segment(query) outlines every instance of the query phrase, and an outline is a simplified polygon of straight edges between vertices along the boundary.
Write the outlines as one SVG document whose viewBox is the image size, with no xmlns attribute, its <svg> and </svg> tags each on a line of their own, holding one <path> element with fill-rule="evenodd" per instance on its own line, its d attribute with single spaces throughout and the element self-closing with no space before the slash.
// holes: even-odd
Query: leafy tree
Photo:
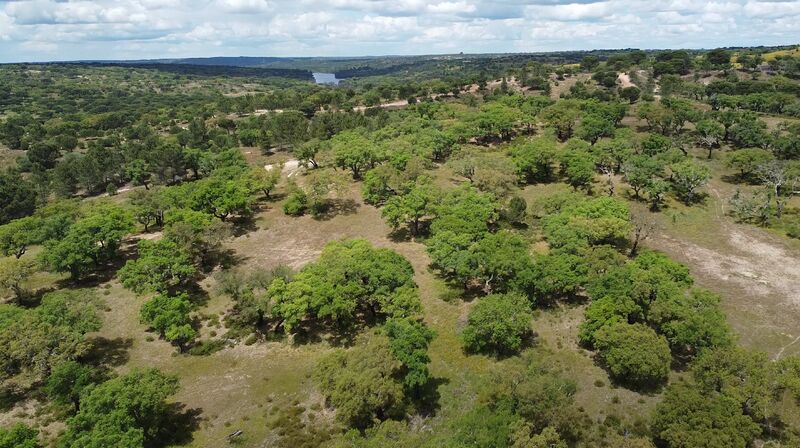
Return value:
<svg viewBox="0 0 800 448">
<path fill-rule="evenodd" d="M 26 253 L 28 246 L 40 242 L 38 236 L 42 229 L 43 223 L 35 217 L 27 217 L 14 220 L 4 225 L 0 225 L 0 254 L 7 256 L 13 256 L 18 259 Z"/>
<path fill-rule="evenodd" d="M 229 179 L 219 176 L 213 176 L 186 186 L 190 191 L 189 202 L 190 208 L 213 215 L 224 221 L 231 215 L 248 216 L 252 211 L 253 198 L 250 182 L 245 176 L 235 179 Z"/>
<path fill-rule="evenodd" d="M 33 214 L 36 207 L 36 192 L 32 184 L 23 180 L 19 174 L 9 171 L 0 174 L 0 225 L 5 224 L 15 219 L 24 217 Z"/>
<path fill-rule="evenodd" d="M 510 200 L 507 207 L 502 212 L 504 219 L 513 224 L 522 224 L 525 222 L 527 215 L 527 203 L 524 198 L 517 196 L 513 196 Z"/>
<path fill-rule="evenodd" d="M 500 103 L 493 102 L 482 105 L 480 113 L 474 119 L 473 125 L 476 127 L 478 136 L 482 138 L 490 138 L 500 136 L 501 140 L 506 140 L 510 139 L 514 127 L 521 117 L 519 110 Z"/>
<path fill-rule="evenodd" d="M 625 180 L 630 185 L 634 192 L 635 197 L 640 197 L 641 191 L 653 183 L 656 178 L 663 174 L 664 170 L 664 163 L 655 158 L 643 155 L 638 155 L 632 157 L 626 161 L 622 168 Z"/>
<path fill-rule="evenodd" d="M 99 378 L 99 372 L 95 369 L 89 366 L 73 361 L 68 361 L 55 367 L 47 381 L 45 389 L 49 398 L 57 403 L 67 405 L 71 405 L 73 410 L 77 412 L 80 408 L 80 398 L 83 392 L 90 386 L 98 382 Z"/>
<path fill-rule="evenodd" d="M 156 241 L 142 240 L 138 243 L 139 259 L 128 261 L 118 273 L 123 286 L 139 294 L 150 292 L 157 292 L 164 293 L 173 288 L 184 284 L 194 276 L 197 272 L 190 254 L 182 247 L 174 241 L 164 239 Z"/>
<path fill-rule="evenodd" d="M 427 353 L 429 344 L 436 334 L 423 323 L 410 319 L 389 319 L 385 325 L 385 332 L 389 340 L 389 344 L 392 354 L 403 366 L 403 383 L 408 393 L 413 395 L 420 392 L 428 383 L 431 377 L 428 367 L 430 359 Z"/>
<path fill-rule="evenodd" d="M 86 338 L 86 334 L 100 329 L 101 324 L 97 312 L 97 302 L 94 296 L 84 291 L 62 291 L 43 295 L 41 304 L 36 308 L 19 313 L 0 329 L 0 377 L 26 373 L 39 381 L 45 380 L 50 374 L 53 368 L 67 361 L 75 360 L 87 353 L 91 346 Z"/>
<path fill-rule="evenodd" d="M 521 423 L 516 426 L 514 434 L 512 435 L 513 443 L 512 448 L 568 448 L 567 444 L 560 436 L 555 428 L 551 427 L 546 427 L 538 434 L 532 432 L 532 425 L 528 423 Z"/>
<path fill-rule="evenodd" d="M 24 299 L 27 293 L 24 287 L 24 283 L 33 275 L 36 270 L 36 264 L 33 260 L 12 258 L 0 258 L 0 291 L 12 291 L 15 300 L 18 304 Z"/>
<path fill-rule="evenodd" d="M 768 148 L 771 140 L 767 132 L 767 125 L 761 120 L 754 116 L 748 115 L 740 115 L 734 124 L 730 128 L 727 134 L 731 142 L 738 148 Z"/>
<path fill-rule="evenodd" d="M 384 420 L 401 416 L 404 408 L 405 397 L 402 382 L 397 379 L 401 377 L 402 363 L 393 355 L 390 341 L 385 336 L 373 335 L 362 340 L 358 345 L 348 351 L 338 350 L 321 360 L 314 372 L 314 378 L 325 397 L 336 409 L 336 419 L 350 427 L 362 429 Z"/>
<path fill-rule="evenodd" d="M 604 116 L 597 113 L 589 113 L 582 118 L 576 133 L 578 137 L 589 142 L 593 145 L 602 137 L 607 137 L 613 135 L 615 126 L 613 122 L 609 120 Z"/>
<path fill-rule="evenodd" d="M 639 98 L 641 94 L 641 90 L 638 87 L 633 86 L 620 89 L 619 94 L 620 98 L 627 100 L 630 104 L 634 104 Z"/>
<path fill-rule="evenodd" d="M 79 279 L 93 267 L 99 267 L 103 263 L 111 260 L 115 255 L 123 237 L 133 230 L 133 219 L 126 211 L 116 206 L 102 206 L 88 216 L 78 221 L 70 227 L 63 239 L 46 242 L 46 250 L 41 257 L 46 265 L 57 272 L 69 272 L 74 279 Z"/>
<path fill-rule="evenodd" d="M 143 304 L 140 310 L 140 321 L 158 332 L 161 337 L 165 337 L 168 331 L 190 323 L 190 313 L 193 307 L 191 302 L 185 292 L 175 296 L 159 295 L 151 299 Z"/>
<path fill-rule="evenodd" d="M 268 171 L 260 167 L 253 167 L 250 172 L 250 179 L 252 183 L 251 189 L 263 192 L 266 198 L 270 198 L 270 193 L 275 189 L 281 178 L 281 169 L 273 167 L 273 169 Z"/>
<path fill-rule="evenodd" d="M 697 388 L 683 384 L 676 384 L 668 388 L 661 403 L 657 405 L 653 418 L 652 427 L 657 441 L 670 448 L 747 448 L 755 437 L 761 433 L 761 429 L 748 417 L 743 415 L 741 406 L 735 399 L 724 395 L 707 395 Z"/>
<path fill-rule="evenodd" d="M 579 418 L 576 410 L 573 406 L 576 385 L 573 381 L 561 378 L 541 363 L 540 353 L 532 350 L 528 350 L 500 365 L 491 374 L 487 395 L 487 401 L 500 405 L 501 409 L 506 405 L 529 424 L 531 433 L 543 432 L 548 426 L 553 428 L 566 439 L 578 438 L 575 422 Z"/>
<path fill-rule="evenodd" d="M 670 368 L 671 358 L 669 346 L 666 340 L 644 325 L 615 322 L 599 329 L 594 335 L 594 344 L 609 370 L 612 377 L 637 387 L 651 387 L 666 381 Z"/>
<path fill-rule="evenodd" d="M 291 216 L 302 216 L 306 211 L 308 207 L 308 198 L 305 192 L 298 188 L 289 194 L 283 205 L 284 213 Z"/>
<path fill-rule="evenodd" d="M 725 316 L 720 307 L 720 297 L 706 290 L 694 289 L 688 294 L 672 295 L 662 300 L 657 300 L 650 309 L 648 318 L 668 340 L 674 353 L 685 356 L 692 356 L 707 348 L 731 346 L 733 338 Z"/>
<path fill-rule="evenodd" d="M 762 422 L 766 419 L 772 417 L 774 402 L 776 394 L 772 363 L 765 353 L 748 351 L 738 347 L 728 346 L 702 352 L 692 364 L 692 374 L 700 390 L 709 397 L 718 394 L 734 399 L 739 403 L 744 414 L 750 416 L 754 422 Z"/>
<path fill-rule="evenodd" d="M 413 277 L 413 268 L 407 260 L 391 250 L 374 248 L 363 239 L 328 243 L 323 250 L 319 260 L 306 266 L 289 282 L 277 278 L 269 287 L 268 296 L 274 301 L 273 316 L 281 322 L 287 332 L 294 332 L 306 320 L 334 323 L 340 328 L 346 328 L 355 323 L 359 316 L 367 316 L 371 319 L 393 317 L 407 317 L 415 315 L 420 310 L 420 303 Z"/>
<path fill-rule="evenodd" d="M 747 179 L 751 177 L 759 167 L 775 159 L 771 152 L 765 149 L 755 148 L 748 148 L 742 149 L 729 153 L 726 164 L 730 168 L 738 170 L 740 178 Z"/>
<path fill-rule="evenodd" d="M 707 166 L 698 164 L 690 159 L 671 165 L 670 168 L 672 175 L 671 180 L 676 193 L 686 204 L 690 204 L 697 199 L 698 190 L 706 184 L 710 178 L 710 171 Z"/>
<path fill-rule="evenodd" d="M 626 244 L 631 228 L 629 208 L 625 202 L 608 197 L 602 197 L 583 201 L 573 201 L 564 205 L 561 209 L 554 213 L 549 214 L 543 218 L 543 228 L 548 241 L 552 249 L 558 251 L 576 253 L 581 249 L 589 246 L 607 244 L 619 246 Z"/>
<path fill-rule="evenodd" d="M 186 209 L 174 209 L 165 217 L 164 238 L 177 244 L 191 255 L 195 264 L 207 267 L 213 267 L 214 262 L 221 258 L 222 243 L 232 235 L 232 229 L 230 224 L 217 219 L 205 213 Z"/>
<path fill-rule="evenodd" d="M 319 168 L 318 156 L 327 149 L 327 141 L 321 141 L 317 139 L 313 139 L 300 145 L 294 147 L 294 154 L 301 163 L 305 165 L 310 165 L 314 168 Z"/>
<path fill-rule="evenodd" d="M 448 191 L 443 197 L 441 201 L 435 209 L 435 218 L 431 225 L 431 233 L 435 235 L 440 232 L 449 231 L 459 234 L 466 234 L 473 238 L 479 236 L 488 231 L 490 223 L 496 222 L 497 216 L 497 205 L 491 195 L 481 193 L 471 187 L 465 186 Z"/>
<path fill-rule="evenodd" d="M 537 299 L 553 299 L 565 297 L 569 298 L 575 295 L 586 281 L 588 267 L 583 257 L 577 255 L 565 253 L 556 253 L 537 257 L 534 264 L 533 273 L 534 294 Z"/>
<path fill-rule="evenodd" d="M 145 233 L 149 231 L 149 225 L 154 224 L 157 226 L 163 226 L 164 222 L 164 215 L 167 208 L 167 202 L 159 190 L 134 190 L 130 196 L 130 202 L 133 214 L 137 221 L 144 226 Z"/>
<path fill-rule="evenodd" d="M 379 147 L 362 132 L 352 131 L 344 131 L 331 139 L 334 161 L 337 167 L 344 169 L 349 169 L 352 173 L 354 179 L 360 179 L 364 171 L 375 166 L 382 158 L 379 152 Z"/>
<path fill-rule="evenodd" d="M 521 179 L 528 183 L 549 181 L 552 177 L 556 151 L 556 143 L 548 138 L 537 138 L 521 144 L 518 144 L 511 147 L 509 152 L 516 167 L 516 172 Z"/>
<path fill-rule="evenodd" d="M 714 67 L 726 68 L 730 67 L 731 55 L 730 51 L 720 48 L 709 51 L 705 56 L 706 60 Z"/>
<path fill-rule="evenodd" d="M 478 282 L 486 292 L 503 292 L 513 290 L 521 290 L 527 293 L 525 281 L 532 269 L 532 261 L 529 254 L 528 245 L 524 239 L 510 232 L 503 231 L 497 233 L 487 234 L 469 247 L 469 264 L 471 269 L 467 272 L 465 277 L 458 279 L 464 283 Z"/>
<path fill-rule="evenodd" d="M 423 219 L 432 215 L 438 195 L 437 191 L 428 183 L 417 183 L 412 186 L 410 190 L 404 194 L 390 197 L 382 210 L 382 215 L 392 227 L 396 229 L 402 224 L 408 224 L 412 235 L 418 235 L 420 231 L 420 224 Z"/>
<path fill-rule="evenodd" d="M 170 423 L 173 418 L 170 405 L 167 401 L 178 389 L 178 379 L 164 374 L 155 369 L 148 370 L 135 370 L 129 374 L 112 379 L 86 391 L 80 399 L 80 409 L 76 415 L 67 420 L 67 429 L 59 441 L 59 448 L 98 448 L 111 446 L 129 448 L 137 448 L 162 443 L 170 437 Z"/>
<path fill-rule="evenodd" d="M 523 296 L 516 294 L 494 294 L 482 298 L 474 305 L 469 314 L 467 324 L 462 334 L 465 349 L 470 352 L 480 352 L 515 353 L 521 349 L 524 340 L 531 332 L 531 325 L 532 315 L 530 311 L 530 302 Z"/>
<path fill-rule="evenodd" d="M 696 130 L 698 134 L 698 143 L 707 148 L 708 150 L 708 159 L 711 159 L 713 149 L 719 146 L 725 134 L 725 131 L 723 126 L 717 122 L 712 120 L 702 120 L 696 124 Z"/>
<path fill-rule="evenodd" d="M 18 423 L 8 428 L 0 428 L 0 448 L 39 448 L 40 446 L 38 439 L 38 431 L 31 428 L 23 423 Z"/>
<path fill-rule="evenodd" d="M 566 177 L 567 183 L 576 189 L 581 188 L 591 189 L 591 185 L 594 179 L 595 171 L 595 165 L 590 152 L 579 150 L 577 151 L 568 151 L 563 154 L 560 159 L 561 169 L 561 173 Z"/>
<path fill-rule="evenodd" d="M 571 137 L 577 122 L 581 114 L 579 103 L 575 100 L 561 100 L 543 110 L 541 115 L 546 124 L 555 129 L 558 137 L 561 141 L 565 141 Z"/>
</svg>

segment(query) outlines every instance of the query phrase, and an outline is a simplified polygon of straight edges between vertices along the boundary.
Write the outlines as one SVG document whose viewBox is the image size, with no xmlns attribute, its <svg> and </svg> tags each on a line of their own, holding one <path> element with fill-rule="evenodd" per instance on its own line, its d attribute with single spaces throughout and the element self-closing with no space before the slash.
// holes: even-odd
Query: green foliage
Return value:
<svg viewBox="0 0 800 448">
<path fill-rule="evenodd" d="M 723 347 L 730 346 L 733 342 L 733 337 L 724 314 L 720 308 L 720 297 L 706 290 L 694 289 L 687 294 L 672 295 L 662 300 L 655 301 L 649 311 L 648 319 L 667 339 L 675 354 L 685 356 L 693 356 L 706 348 Z"/>
<path fill-rule="evenodd" d="M 616 199 L 607 197 L 601 197 L 578 202 L 574 201 L 564 205 L 557 213 L 549 214 L 543 218 L 543 228 L 549 244 L 554 250 L 563 252 L 576 253 L 581 249 L 589 246 L 607 244 L 619 246 L 626 244 L 631 228 L 629 208 L 626 203 Z"/>
<path fill-rule="evenodd" d="M 676 384 L 668 388 L 663 400 L 656 408 L 653 419 L 652 426 L 657 441 L 670 448 L 746 448 L 762 430 L 748 417 L 742 414 L 741 406 L 735 399 L 722 395 L 706 395 L 702 391 L 688 385 Z"/>
<path fill-rule="evenodd" d="M 390 341 L 385 336 L 373 335 L 361 339 L 359 344 L 349 350 L 337 350 L 320 361 L 314 372 L 314 379 L 330 404 L 335 407 L 337 420 L 350 427 L 362 429 L 386 419 L 401 417 L 405 406 L 405 398 L 402 381 L 396 379 L 401 377 L 402 363 L 396 359 L 392 352 Z"/>
<path fill-rule="evenodd" d="M 587 281 L 588 266 L 582 256 L 566 253 L 555 253 L 535 258 L 533 270 L 534 295 L 538 299 L 552 300 L 558 298 L 572 298 Z"/>
<path fill-rule="evenodd" d="M 429 344 L 436 335 L 422 322 L 409 319 L 389 319 L 384 326 L 385 333 L 389 340 L 389 345 L 393 356 L 403 365 L 403 383 L 406 390 L 410 395 L 416 394 L 427 385 L 431 377 L 428 367 L 430 359 L 427 353 Z"/>
<path fill-rule="evenodd" d="M 45 294 L 39 307 L 32 309 L 10 313 L 10 323 L 0 328 L 0 378 L 8 377 L 19 374 L 26 374 L 39 381 L 45 380 L 50 374 L 53 368 L 65 362 L 78 359 L 89 351 L 91 344 L 86 338 L 86 334 L 100 329 L 101 324 L 97 311 L 97 300 L 90 292 L 77 291 L 63 291 Z"/>
<path fill-rule="evenodd" d="M 742 149 L 729 153 L 725 164 L 730 168 L 735 169 L 739 171 L 739 176 L 743 179 L 748 179 L 755 173 L 758 168 L 768 162 L 772 161 L 774 157 L 771 152 L 765 149 L 755 148 L 750 148 L 746 149 Z"/>
<path fill-rule="evenodd" d="M 699 355 L 692 365 L 692 374 L 701 392 L 708 396 L 718 394 L 733 399 L 740 404 L 743 413 L 749 416 L 757 423 L 772 417 L 774 402 L 776 396 L 775 383 L 773 377 L 773 365 L 764 352 L 753 352 L 737 347 L 726 347 L 707 351 Z"/>
<path fill-rule="evenodd" d="M 512 224 L 524 224 L 527 217 L 527 203 L 524 198 L 517 196 L 513 196 L 510 200 L 507 207 L 503 208 L 502 215 L 505 220 Z"/>
<path fill-rule="evenodd" d="M 704 186 L 710 178 L 710 171 L 707 166 L 698 164 L 690 159 L 669 166 L 672 173 L 671 180 L 675 191 L 679 198 L 689 205 L 696 200 L 698 195 L 698 190 Z"/>
<path fill-rule="evenodd" d="M 382 160 L 378 147 L 364 132 L 350 131 L 344 131 L 331 139 L 334 161 L 337 167 L 344 169 L 349 169 L 352 173 L 354 179 L 359 179 L 366 170 L 373 167 Z"/>
<path fill-rule="evenodd" d="M 27 294 L 24 284 L 35 272 L 37 267 L 35 261 L 30 259 L 20 259 L 9 257 L 7 258 L 0 258 L 0 291 L 5 292 L 12 292 L 14 300 L 18 303 L 22 302 Z"/>
<path fill-rule="evenodd" d="M 277 278 L 271 285 L 267 293 L 273 303 L 272 316 L 280 321 L 287 332 L 294 332 L 306 321 L 320 323 L 334 324 L 340 328 L 346 328 L 355 324 L 360 316 L 375 320 L 390 317 L 408 317 L 416 315 L 420 309 L 420 303 L 413 277 L 413 268 L 407 260 L 391 250 L 374 248 L 363 239 L 328 243 L 323 250 L 319 260 L 306 266 L 289 282 Z"/>
<path fill-rule="evenodd" d="M 58 404 L 71 405 L 74 411 L 80 410 L 80 398 L 84 390 L 91 385 L 95 384 L 100 378 L 99 372 L 94 368 L 79 363 L 75 361 L 68 361 L 55 367 L 47 381 L 45 389 L 49 398 Z"/>
<path fill-rule="evenodd" d="M 439 196 L 438 191 L 428 183 L 416 183 L 404 194 L 393 196 L 387 200 L 385 205 L 382 211 L 382 215 L 392 227 L 396 229 L 402 224 L 408 225 L 412 235 L 418 235 L 420 231 L 420 224 L 423 219 L 430 216 L 434 213 L 436 201 Z"/>
<path fill-rule="evenodd" d="M 139 259 L 128 261 L 118 273 L 123 286 L 139 294 L 150 292 L 164 293 L 173 288 L 184 284 L 190 279 L 195 276 L 197 272 L 190 255 L 185 248 L 170 240 L 163 239 L 156 241 L 142 240 L 138 243 L 139 253 Z"/>
<path fill-rule="evenodd" d="M 622 88 L 619 92 L 620 98 L 627 100 L 630 104 L 634 104 L 639 98 L 641 94 L 641 90 L 638 87 L 632 86 L 630 87 Z"/>
<path fill-rule="evenodd" d="M 627 383 L 637 387 L 651 387 L 659 385 L 666 381 L 670 369 L 671 357 L 669 346 L 666 340 L 651 329 L 641 324 L 629 324 L 621 322 L 613 322 L 599 329 L 594 336 L 594 344 L 609 370 L 612 377 L 619 381 Z"/>
<path fill-rule="evenodd" d="M 33 429 L 22 423 L 18 423 L 8 428 L 0 428 L 0 448 L 39 448 L 40 446 L 38 439 L 38 431 Z"/>
<path fill-rule="evenodd" d="M 79 279 L 93 268 L 98 268 L 115 257 L 120 243 L 123 237 L 133 230 L 133 219 L 126 211 L 119 207 L 111 205 L 99 207 L 84 218 L 72 225 L 62 239 L 48 241 L 42 259 L 47 266 L 57 272 L 69 272 L 74 279 Z"/>
<path fill-rule="evenodd" d="M 490 195 L 479 192 L 473 188 L 467 187 L 460 187 L 449 191 L 444 195 L 441 201 L 435 209 L 435 218 L 431 225 L 431 233 L 435 235 L 441 232 L 448 231 L 458 234 L 464 234 L 474 238 L 479 236 L 488 231 L 490 224 L 495 222 L 498 216 L 497 210 L 498 206 Z"/>
<path fill-rule="evenodd" d="M 158 332 L 162 337 L 166 337 L 169 332 L 179 336 L 184 330 L 181 328 L 190 324 L 190 316 L 193 306 L 187 295 L 183 293 L 176 296 L 159 295 L 151 299 L 143 304 L 140 310 L 140 321 Z M 173 338 L 167 338 L 169 341 Z"/>
<path fill-rule="evenodd" d="M 517 294 L 494 294 L 482 298 L 474 305 L 469 314 L 467 324 L 462 334 L 465 349 L 469 352 L 493 352 L 501 354 L 508 354 L 518 352 L 522 347 L 524 340 L 531 332 L 531 325 L 532 315 L 530 309 L 530 302 L 522 296 Z"/>
<path fill-rule="evenodd" d="M 13 220 L 33 214 L 36 206 L 36 192 L 33 185 L 29 182 L 23 180 L 19 174 L 9 171 L 4 173 L 0 173 L 0 225 L 5 224 Z"/>
<path fill-rule="evenodd" d="M 308 205 L 308 198 L 305 192 L 298 188 L 291 192 L 284 203 L 283 206 L 284 213 L 291 216 L 302 216 L 306 212 Z"/>
<path fill-rule="evenodd" d="M 505 361 L 495 367 L 490 378 L 485 400 L 499 410 L 510 409 L 529 424 L 528 428 L 533 433 L 538 433 L 551 426 L 565 438 L 574 438 L 579 430 L 576 426 L 578 415 L 574 405 L 574 396 L 577 390 L 575 382 L 560 377 L 542 364 L 536 351 L 528 350 L 519 356 Z"/>
<path fill-rule="evenodd" d="M 546 182 L 552 179 L 553 171 L 553 165 L 555 161 L 555 156 L 557 151 L 556 142 L 546 137 L 540 137 L 521 144 L 516 144 L 510 147 L 509 153 L 515 165 L 517 174 L 521 179 L 528 183 L 541 182 Z"/>
<path fill-rule="evenodd" d="M 127 375 L 112 379 L 86 391 L 80 399 L 80 409 L 76 415 L 67 420 L 67 430 L 59 441 L 59 448 L 102 448 L 111 446 L 127 448 L 138 448 L 166 442 L 170 435 L 170 423 L 175 418 L 167 401 L 178 389 L 178 380 L 174 377 L 165 375 L 155 369 L 148 370 L 135 370 Z"/>
</svg>

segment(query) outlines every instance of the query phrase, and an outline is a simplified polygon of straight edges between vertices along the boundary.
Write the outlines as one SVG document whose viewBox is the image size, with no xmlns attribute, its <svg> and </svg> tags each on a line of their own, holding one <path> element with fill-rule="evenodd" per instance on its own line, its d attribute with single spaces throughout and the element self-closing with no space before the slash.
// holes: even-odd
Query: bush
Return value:
<svg viewBox="0 0 800 448">
<path fill-rule="evenodd" d="M 206 341 L 201 341 L 191 348 L 188 352 L 190 355 L 197 356 L 207 356 L 221 350 L 225 348 L 225 341 L 221 340 L 208 340 Z"/>
<path fill-rule="evenodd" d="M 308 206 L 308 199 L 306 194 L 300 190 L 296 190 L 289 195 L 283 206 L 284 213 L 291 216 L 301 216 L 306 213 Z"/>
<path fill-rule="evenodd" d="M 517 352 L 521 349 L 525 338 L 531 333 L 530 323 L 532 319 L 529 301 L 521 295 L 511 294 L 496 294 L 482 298 L 471 310 L 468 317 L 468 323 L 462 335 L 465 349 L 469 352 L 495 352 L 504 354 Z"/>
<path fill-rule="evenodd" d="M 612 377 L 619 381 L 638 387 L 649 387 L 656 386 L 666 381 L 669 372 L 671 361 L 671 355 L 669 346 L 665 338 L 656 334 L 653 330 L 643 324 L 630 324 L 623 322 L 615 322 L 603 327 L 595 333 L 595 345 L 604 361 Z"/>
</svg>

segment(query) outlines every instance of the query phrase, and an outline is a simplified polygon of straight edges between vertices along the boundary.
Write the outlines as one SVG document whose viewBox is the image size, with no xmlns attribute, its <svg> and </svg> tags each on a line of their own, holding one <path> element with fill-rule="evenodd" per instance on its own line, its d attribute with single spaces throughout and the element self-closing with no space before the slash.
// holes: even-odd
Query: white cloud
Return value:
<svg viewBox="0 0 800 448">
<path fill-rule="evenodd" d="M 412 54 L 459 51 L 478 52 L 532 51 L 626 47 L 655 48 L 704 47 L 735 45 L 769 45 L 797 43 L 800 0 L 674 0 L 656 1 L 634 0 L 26 0 L 0 1 L 0 61 L 67 59 L 153 58 L 171 55 L 194 56 L 233 55 L 311 55 Z"/>
</svg>

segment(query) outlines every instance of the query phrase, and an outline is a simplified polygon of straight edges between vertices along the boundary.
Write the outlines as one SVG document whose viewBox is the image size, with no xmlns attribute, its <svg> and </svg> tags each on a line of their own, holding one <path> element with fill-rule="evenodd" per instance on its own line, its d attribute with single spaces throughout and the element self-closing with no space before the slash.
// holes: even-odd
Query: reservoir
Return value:
<svg viewBox="0 0 800 448">
<path fill-rule="evenodd" d="M 312 73 L 316 83 L 319 84 L 327 84 L 338 85 L 340 80 L 337 79 L 334 73 L 327 73 L 315 72 Z"/>
</svg>

